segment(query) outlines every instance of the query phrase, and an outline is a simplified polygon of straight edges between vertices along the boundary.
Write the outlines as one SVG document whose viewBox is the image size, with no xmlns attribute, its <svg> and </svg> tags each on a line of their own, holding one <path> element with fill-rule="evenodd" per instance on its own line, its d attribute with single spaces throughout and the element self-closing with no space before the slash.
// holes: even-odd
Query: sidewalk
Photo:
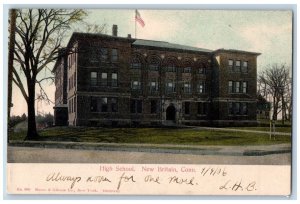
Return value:
<svg viewBox="0 0 300 204">
<path fill-rule="evenodd" d="M 248 146 L 217 146 L 183 145 L 161 144 L 148 144 L 110 143 L 95 143 L 73 142 L 67 142 L 45 141 L 11 141 L 7 146 L 24 147 L 47 148 L 69 149 L 88 150 L 111 151 L 143 152 L 160 153 L 186 154 L 205 155 L 212 155 L 235 156 L 261 156 L 265 155 L 274 154 L 291 153 L 291 144 L 264 145 Z"/>
<path fill-rule="evenodd" d="M 249 130 L 245 129 L 246 130 L 240 129 L 223 128 L 222 128 L 202 127 L 196 127 L 193 129 L 201 130 L 205 129 L 206 130 L 225 131 L 232 132 L 248 132 L 262 134 L 270 134 L 270 132 L 268 131 L 253 130 Z M 276 135 L 282 135 L 291 136 L 291 133 L 281 132 L 274 132 L 271 134 Z"/>
</svg>

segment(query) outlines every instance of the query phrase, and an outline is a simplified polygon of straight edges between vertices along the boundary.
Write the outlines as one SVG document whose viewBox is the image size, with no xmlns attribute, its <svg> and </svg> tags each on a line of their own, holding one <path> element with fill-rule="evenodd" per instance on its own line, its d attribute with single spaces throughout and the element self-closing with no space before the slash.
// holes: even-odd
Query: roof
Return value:
<svg viewBox="0 0 300 204">
<path fill-rule="evenodd" d="M 230 49 L 226 49 L 222 48 L 222 49 L 215 50 L 214 53 L 224 52 L 235 53 L 250 54 L 255 55 L 259 55 L 262 53 L 252 52 L 242 50 Z"/>
<path fill-rule="evenodd" d="M 57 108 L 68 108 L 68 105 L 66 104 L 58 104 L 53 107 L 54 109 Z"/>
<path fill-rule="evenodd" d="M 90 37 L 95 38 L 99 37 L 104 38 L 115 40 L 121 40 L 126 41 L 132 43 L 133 46 L 143 46 L 157 48 L 173 49 L 177 50 L 188 51 L 196 52 L 209 53 L 219 53 L 221 52 L 246 54 L 255 55 L 260 55 L 261 53 L 245 51 L 241 50 L 231 49 L 221 49 L 213 50 L 195 47 L 166 42 L 167 41 L 161 41 L 149 40 L 132 38 L 115 36 L 105 34 L 97 33 L 92 33 L 74 32 L 72 35 L 67 47 L 69 47 L 70 43 L 77 37 Z"/>
<path fill-rule="evenodd" d="M 113 39 L 122 40 L 128 40 L 132 42 L 132 45 L 143 46 L 161 48 L 165 48 L 172 49 L 190 51 L 199 52 L 203 52 L 210 53 L 214 51 L 212 50 L 183 45 L 172 43 L 171 43 L 164 41 L 158 41 L 141 39 L 131 38 L 125 37 L 113 36 L 105 34 L 97 33 L 88 33 L 74 32 L 70 40 L 76 36 L 95 37 L 101 37 Z"/>
<path fill-rule="evenodd" d="M 166 48 L 173 49 L 184 50 L 200 52 L 205 52 L 209 53 L 213 51 L 213 50 L 206 49 L 189 46 L 177 44 L 167 42 L 163 41 L 158 41 L 148 40 L 138 39 L 133 42 L 133 45 L 146 46 L 151 47 Z"/>
</svg>

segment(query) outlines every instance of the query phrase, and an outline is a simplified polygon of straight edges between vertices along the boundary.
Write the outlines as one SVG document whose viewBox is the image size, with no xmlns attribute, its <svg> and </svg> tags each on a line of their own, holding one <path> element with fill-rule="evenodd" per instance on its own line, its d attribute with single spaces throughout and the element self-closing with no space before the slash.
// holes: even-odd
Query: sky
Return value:
<svg viewBox="0 0 300 204">
<path fill-rule="evenodd" d="M 93 10 L 87 10 L 88 15 L 86 21 L 91 24 L 101 25 L 106 24 L 105 33 L 111 35 L 113 23 L 118 25 L 118 36 L 125 37 L 130 33 L 135 38 L 135 26 L 136 24 L 137 38 L 143 39 L 163 41 L 213 50 L 221 48 L 230 49 L 234 49 L 257 52 L 261 53 L 257 60 L 257 71 L 258 73 L 265 69 L 267 65 L 278 63 L 283 63 L 291 67 L 292 63 L 292 11 L 258 10 L 192 10 L 138 10 L 145 23 L 145 28 L 135 23 L 135 11 L 123 9 L 117 10 L 107 10 L 95 9 Z M 18 89 L 14 85 L 13 90 L 13 102 L 14 106 L 12 110 L 12 115 L 20 115 L 27 112 L 27 108 L 26 103 Z M 53 104 L 47 104 L 43 102 L 37 102 L 36 107 L 40 113 L 53 113 Z M 54 102 L 55 86 L 51 83 L 44 86 L 49 96 Z M 66 44 L 70 38 L 65 38 Z"/>
</svg>

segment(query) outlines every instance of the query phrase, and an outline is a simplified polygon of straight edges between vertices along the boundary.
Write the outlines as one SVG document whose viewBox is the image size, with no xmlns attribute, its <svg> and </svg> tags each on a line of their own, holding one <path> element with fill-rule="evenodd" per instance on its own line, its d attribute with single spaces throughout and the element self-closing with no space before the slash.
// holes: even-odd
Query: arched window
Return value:
<svg viewBox="0 0 300 204">
<path fill-rule="evenodd" d="M 154 57 L 150 57 L 148 61 L 148 66 L 149 70 L 156 71 L 158 71 L 160 66 L 160 61 L 157 57 L 153 56 Z"/>
<path fill-rule="evenodd" d="M 176 65 L 175 61 L 171 60 L 168 60 L 165 67 L 166 72 L 176 72 Z"/>
<path fill-rule="evenodd" d="M 201 74 L 206 74 L 207 69 L 206 71 L 207 65 L 205 63 L 201 63 L 200 65 L 199 63 L 198 73 Z"/>
<path fill-rule="evenodd" d="M 183 70 L 182 69 L 183 73 L 191 73 L 192 71 L 192 63 L 188 60 L 187 59 L 184 63 Z"/>
<path fill-rule="evenodd" d="M 131 68 L 134 69 L 141 69 L 142 64 L 140 59 L 138 57 L 134 57 L 131 62 Z"/>
</svg>

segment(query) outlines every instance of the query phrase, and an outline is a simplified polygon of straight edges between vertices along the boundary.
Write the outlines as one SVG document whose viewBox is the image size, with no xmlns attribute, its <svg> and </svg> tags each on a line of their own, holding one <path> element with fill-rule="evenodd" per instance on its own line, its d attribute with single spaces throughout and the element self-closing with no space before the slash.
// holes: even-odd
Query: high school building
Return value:
<svg viewBox="0 0 300 204">
<path fill-rule="evenodd" d="M 62 50 L 61 54 L 54 67 L 56 89 L 54 113 L 55 117 L 55 125 L 86 126 L 150 125 L 173 124 L 225 126 L 234 125 L 249 125 L 256 124 L 256 97 L 257 59 L 258 53 L 236 50 L 227 50 L 223 49 L 213 50 L 204 49 L 165 42 L 139 39 L 130 37 L 117 37 L 117 26 L 113 26 L 113 35 L 82 33 L 73 33 L 66 49 Z"/>
</svg>

